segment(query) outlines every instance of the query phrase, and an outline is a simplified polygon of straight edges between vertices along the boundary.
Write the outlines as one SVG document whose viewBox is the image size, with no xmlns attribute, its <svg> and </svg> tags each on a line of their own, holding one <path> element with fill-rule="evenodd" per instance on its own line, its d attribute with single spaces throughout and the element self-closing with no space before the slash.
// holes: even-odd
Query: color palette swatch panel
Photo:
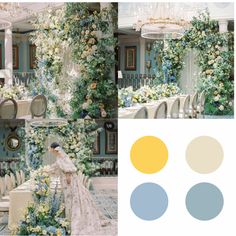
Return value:
<svg viewBox="0 0 236 236">
<path fill-rule="evenodd" d="M 133 232 L 139 235 L 145 231 L 152 233 L 155 228 L 159 232 L 163 233 L 164 225 L 172 224 L 176 226 L 178 221 L 180 225 L 188 224 L 192 227 L 197 227 L 196 232 L 194 231 L 192 235 L 199 233 L 204 229 L 207 233 L 214 232 L 219 236 L 219 222 L 225 222 L 227 214 L 235 208 L 229 209 L 229 189 L 225 186 L 230 183 L 225 181 L 224 178 L 231 181 L 233 171 L 231 169 L 230 161 L 235 164 L 234 159 L 229 159 L 228 155 L 230 151 L 232 140 L 226 139 L 226 134 L 220 134 L 215 131 L 213 126 L 207 130 L 202 127 L 193 131 L 187 128 L 183 132 L 178 132 L 178 127 L 175 127 L 175 132 L 172 136 L 168 134 L 171 128 L 167 129 L 167 123 L 160 121 L 158 127 L 145 123 L 145 129 L 139 124 L 139 131 L 133 124 L 129 124 L 129 131 L 133 131 L 129 142 L 126 141 L 125 150 L 121 150 L 121 155 L 125 157 L 124 161 L 129 173 L 126 177 L 126 190 L 129 190 L 121 202 L 125 201 L 128 208 L 126 211 L 130 216 L 131 222 L 136 222 L 137 224 Z M 167 229 L 163 235 L 169 235 L 171 229 Z M 122 138 L 123 132 L 120 133 L 119 142 Z M 123 169 L 120 178 L 122 183 L 122 178 Z M 182 232 L 189 231 L 185 228 Z M 228 226 L 231 221 L 227 221 Z M 176 228 L 177 232 L 181 230 Z"/>
</svg>

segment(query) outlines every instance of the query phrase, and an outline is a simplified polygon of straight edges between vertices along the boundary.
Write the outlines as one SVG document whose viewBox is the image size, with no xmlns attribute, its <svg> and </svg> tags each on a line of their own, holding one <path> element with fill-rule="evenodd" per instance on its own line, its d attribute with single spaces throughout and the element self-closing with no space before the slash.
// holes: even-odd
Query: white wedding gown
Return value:
<svg viewBox="0 0 236 236">
<path fill-rule="evenodd" d="M 62 149 L 61 151 L 62 155 L 61 157 L 57 157 L 57 161 L 51 165 L 50 173 L 55 174 L 60 176 L 61 185 L 64 196 L 66 216 L 71 222 L 71 235 L 74 236 L 106 236 L 110 236 L 117 235 L 117 224 L 115 220 L 106 219 L 97 208 L 94 202 L 90 193 L 84 186 L 80 181 L 76 172 L 76 168 L 73 163 L 67 155 Z M 71 183 L 67 185 L 66 177 L 66 173 L 71 173 Z"/>
</svg>

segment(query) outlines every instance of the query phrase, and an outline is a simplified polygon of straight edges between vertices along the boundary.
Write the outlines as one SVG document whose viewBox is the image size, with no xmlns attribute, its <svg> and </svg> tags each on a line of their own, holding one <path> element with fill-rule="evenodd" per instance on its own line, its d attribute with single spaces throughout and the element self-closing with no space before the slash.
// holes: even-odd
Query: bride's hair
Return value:
<svg viewBox="0 0 236 236">
<path fill-rule="evenodd" d="M 60 146 L 57 142 L 53 142 L 50 146 L 52 149 L 56 149 L 57 147 L 61 147 Z"/>
</svg>

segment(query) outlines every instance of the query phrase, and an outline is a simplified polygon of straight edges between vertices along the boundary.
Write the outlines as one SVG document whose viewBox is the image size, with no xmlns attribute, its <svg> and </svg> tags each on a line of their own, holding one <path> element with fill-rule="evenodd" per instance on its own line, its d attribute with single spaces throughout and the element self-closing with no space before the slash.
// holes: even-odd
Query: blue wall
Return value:
<svg viewBox="0 0 236 236">
<path fill-rule="evenodd" d="M 103 131 L 99 133 L 100 139 L 100 152 L 99 154 L 95 154 L 94 157 L 104 157 L 117 158 L 117 154 L 106 154 L 105 150 L 106 144 L 106 130 L 104 128 L 104 123 L 107 121 L 105 120 L 98 120 L 97 122 L 99 126 L 99 127 L 103 128 L 102 130 Z M 114 125 L 114 128 L 117 132 L 118 128 L 117 130 L 117 120 L 109 120 L 110 123 L 111 121 Z"/>
<path fill-rule="evenodd" d="M 15 72 L 33 72 L 32 68 L 31 70 L 30 67 L 30 58 L 29 47 L 31 43 L 28 41 L 16 41 L 18 42 L 13 41 L 13 45 L 17 45 L 19 50 L 19 69 L 13 71 Z M 5 65 L 4 64 L 5 57 L 4 56 L 5 52 L 4 47 L 4 40 L 0 40 L 0 43 L 2 51 L 2 67 L 3 69 Z M 22 61 L 24 60 L 24 51 L 26 54 L 26 58 L 27 58 L 26 62 Z M 24 70 L 24 66 L 23 63 L 26 63 L 26 71 Z"/>
<path fill-rule="evenodd" d="M 120 70 L 121 70 L 123 74 L 140 74 L 140 44 L 138 43 L 122 43 L 121 41 L 120 46 Z M 136 66 L 136 71 L 126 71 L 125 68 L 125 47 L 127 46 L 136 46 L 137 50 L 136 61 L 137 65 Z M 145 74 L 155 74 L 155 69 L 157 66 L 156 53 L 154 53 L 154 51 L 152 47 L 152 42 L 151 45 L 151 50 L 149 55 L 149 53 L 146 49 L 147 49 L 147 44 L 149 43 L 146 43 L 145 45 L 145 63 L 144 61 L 145 67 Z M 149 60 L 151 60 L 151 67 L 149 72 L 146 66 L 146 62 Z"/>
</svg>

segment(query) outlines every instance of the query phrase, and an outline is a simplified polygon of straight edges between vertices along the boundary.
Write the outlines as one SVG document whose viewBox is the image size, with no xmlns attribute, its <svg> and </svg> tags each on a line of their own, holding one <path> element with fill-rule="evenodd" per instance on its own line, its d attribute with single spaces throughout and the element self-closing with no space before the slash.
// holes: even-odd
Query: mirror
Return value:
<svg viewBox="0 0 236 236">
<path fill-rule="evenodd" d="M 15 134 L 9 134 L 7 138 L 6 139 L 6 148 L 11 151 L 15 151 L 19 149 L 20 147 L 20 139 L 18 135 L 14 133 Z"/>
</svg>

